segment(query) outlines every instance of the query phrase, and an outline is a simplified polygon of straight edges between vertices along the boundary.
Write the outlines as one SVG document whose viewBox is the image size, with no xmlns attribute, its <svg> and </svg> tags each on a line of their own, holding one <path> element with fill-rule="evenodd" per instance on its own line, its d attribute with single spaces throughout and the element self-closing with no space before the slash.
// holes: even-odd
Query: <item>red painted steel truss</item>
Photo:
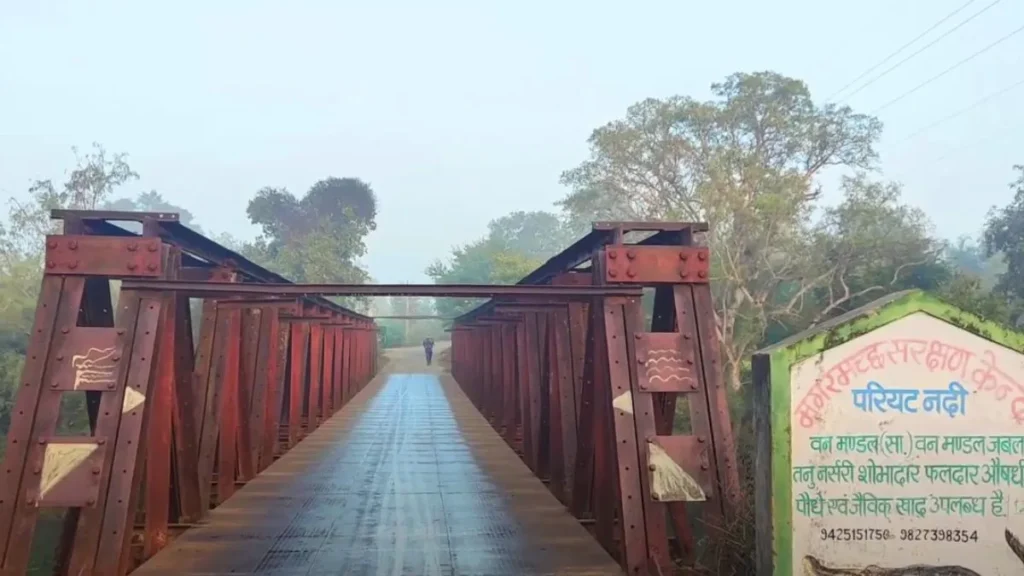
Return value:
<svg viewBox="0 0 1024 576">
<path fill-rule="evenodd" d="M 457 320 L 452 332 L 452 370 L 458 382 L 496 430 L 522 455 L 522 459 L 630 574 L 655 575 L 683 572 L 693 559 L 695 525 L 688 503 L 695 503 L 711 539 L 722 533 L 713 529 L 728 522 L 740 497 L 733 439 L 719 359 L 709 283 L 708 249 L 692 245 L 692 230 L 682 226 L 659 228 L 653 223 L 625 223 L 596 228 L 589 242 L 579 243 L 572 258 L 557 257 L 529 280 L 554 284 L 653 287 L 653 305 L 648 322 L 639 296 L 597 296 L 585 302 L 556 301 L 519 306 L 492 302 Z M 622 235 L 630 224 L 659 233 L 639 244 L 624 244 Z M 570 271 L 588 255 L 591 265 L 586 271 Z"/>
<path fill-rule="evenodd" d="M 372 319 L 341 307 L 322 296 L 343 294 L 489 297 L 493 300 L 453 322 L 451 371 L 473 402 L 553 492 L 630 574 L 671 574 L 692 555 L 694 526 L 687 503 L 698 503 L 708 527 L 728 521 L 739 495 L 734 449 L 716 345 L 707 249 L 693 245 L 692 237 L 703 225 L 679 223 L 597 223 L 591 233 L 513 286 L 394 286 L 296 285 L 195 233 L 168 214 L 61 211 L 65 234 L 48 237 L 44 277 L 22 379 L 15 400 L 0 479 L 0 573 L 24 574 L 41 507 L 65 510 L 57 571 L 63 574 L 125 574 L 163 548 L 175 534 L 195 524 L 340 408 L 370 381 L 377 369 L 377 333 Z M 73 395 L 85 396 L 89 431 L 73 436 L 60 432 L 64 401 Z M 642 304 L 643 287 L 653 287 L 653 310 L 648 324 Z M 141 236 L 111 222 L 132 221 L 141 224 Z M 625 242 L 631 232 L 654 233 L 637 243 Z"/>
<path fill-rule="evenodd" d="M 317 297 L 268 300 L 211 297 L 195 301 L 200 320 L 194 332 L 190 299 L 183 293 L 145 291 L 130 287 L 131 279 L 203 280 L 238 286 L 284 280 L 177 224 L 173 215 L 64 212 L 65 234 L 47 237 L 45 272 L 21 384 L 15 399 L 0 482 L 0 540 L 3 574 L 25 574 L 40 508 L 66 509 L 57 570 L 61 574 L 124 574 L 163 548 L 174 534 L 197 522 L 341 407 L 370 380 L 376 370 L 377 338 L 372 320 Z M 74 436 L 59 434 L 63 402 L 76 393 L 86 398 L 90 432 Z M 112 219 L 141 221 L 144 233 L 140 237 L 108 223 Z M 116 299 L 112 295 L 110 279 L 124 280 Z"/>
</svg>

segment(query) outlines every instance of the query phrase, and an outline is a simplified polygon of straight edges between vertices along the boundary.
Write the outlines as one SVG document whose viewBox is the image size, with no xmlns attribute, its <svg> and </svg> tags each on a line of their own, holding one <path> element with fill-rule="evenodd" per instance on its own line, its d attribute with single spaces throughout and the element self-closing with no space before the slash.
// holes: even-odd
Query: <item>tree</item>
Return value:
<svg viewBox="0 0 1024 576">
<path fill-rule="evenodd" d="M 138 179 L 138 174 L 127 164 L 127 154 L 121 153 L 109 158 L 101 145 L 94 143 L 92 152 L 82 156 L 76 147 L 72 149 L 77 161 L 76 168 L 69 173 L 67 181 L 59 188 L 49 179 L 35 181 L 29 188 L 29 200 L 23 203 L 12 198 L 7 227 L 0 226 L 0 250 L 8 257 L 41 257 L 43 249 L 42 238 L 47 234 L 58 232 L 58 225 L 50 219 L 50 211 L 54 209 L 95 209 L 100 206 L 112 195 L 114 190 L 125 183 Z"/>
<path fill-rule="evenodd" d="M 563 174 L 562 181 L 572 189 L 560 203 L 571 221 L 616 219 L 706 221 L 711 227 L 706 239 L 712 250 L 712 283 L 716 306 L 716 329 L 727 363 L 727 374 L 734 388 L 741 386 L 743 365 L 773 327 L 784 333 L 843 310 L 860 300 L 906 284 L 917 268 L 938 258 L 919 213 L 898 204 L 898 187 L 869 182 L 862 176 L 844 180 L 844 203 L 828 212 L 817 226 L 809 225 L 821 194 L 820 175 L 826 168 L 871 169 L 877 156 L 874 146 L 882 127 L 877 119 L 834 104 L 816 105 L 804 83 L 772 72 L 737 73 L 711 88 L 716 100 L 701 102 L 685 96 L 646 100 L 628 108 L 625 118 L 600 127 L 590 136 L 591 158 Z M 900 254 L 914 259 L 897 261 L 884 255 L 893 237 L 900 241 Z M 871 225 L 872 217 L 897 226 L 893 232 Z"/>
<path fill-rule="evenodd" d="M 437 284 L 514 284 L 542 263 L 542 260 L 532 259 L 525 255 L 507 250 L 499 243 L 489 238 L 485 238 L 452 250 L 452 255 L 448 261 L 436 261 L 427 268 L 426 272 Z M 435 307 L 440 315 L 454 317 L 466 312 L 486 301 L 481 299 L 444 298 L 436 300 Z"/>
<path fill-rule="evenodd" d="M 241 249 L 242 254 L 296 282 L 349 283 L 365 283 L 370 276 L 358 261 L 366 253 L 365 236 L 376 227 L 376 198 L 370 186 L 357 179 L 332 177 L 316 183 L 301 200 L 284 189 L 266 187 L 260 190 L 248 205 L 247 212 L 251 221 L 261 226 L 263 235 Z M 367 304 L 366 298 L 338 298 L 338 302 L 348 306 L 363 309 Z"/>
<path fill-rule="evenodd" d="M 532 260 L 545 260 L 558 253 L 570 245 L 576 237 L 569 226 L 552 213 L 540 211 L 517 211 L 491 221 L 488 225 L 488 238 L 505 251 L 520 254 Z"/>
<path fill-rule="evenodd" d="M 1024 299 L 1024 166 L 1018 165 L 1013 168 L 1018 174 L 1017 178 L 1010 186 L 1015 195 L 1008 205 L 1002 208 L 991 208 L 983 232 L 983 242 L 986 256 L 991 257 L 1001 253 L 1007 269 L 998 276 L 995 289 L 1008 297 L 1018 300 Z"/>
<path fill-rule="evenodd" d="M 102 208 L 108 210 L 171 213 L 178 214 L 180 223 L 201 233 L 201 228 L 194 223 L 194 216 L 189 210 L 171 203 L 164 199 L 161 193 L 154 191 L 143 192 L 134 198 L 121 198 L 105 204 Z M 133 231 L 141 231 L 141 225 L 136 230 L 133 226 Z"/>
</svg>

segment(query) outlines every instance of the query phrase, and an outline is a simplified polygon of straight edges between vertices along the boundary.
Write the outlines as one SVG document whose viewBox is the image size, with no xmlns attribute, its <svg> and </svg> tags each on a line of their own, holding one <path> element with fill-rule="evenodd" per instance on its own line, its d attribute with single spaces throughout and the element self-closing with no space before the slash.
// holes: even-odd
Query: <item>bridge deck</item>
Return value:
<svg viewBox="0 0 1024 576">
<path fill-rule="evenodd" d="M 435 369 L 427 373 L 397 374 L 407 359 L 376 379 L 342 410 L 211 514 L 208 524 L 187 531 L 134 573 L 141 575 L 172 574 L 318 574 L 515 575 L 544 574 L 590 575 L 621 574 L 620 568 L 560 504 L 484 420 L 450 377 Z"/>
</svg>

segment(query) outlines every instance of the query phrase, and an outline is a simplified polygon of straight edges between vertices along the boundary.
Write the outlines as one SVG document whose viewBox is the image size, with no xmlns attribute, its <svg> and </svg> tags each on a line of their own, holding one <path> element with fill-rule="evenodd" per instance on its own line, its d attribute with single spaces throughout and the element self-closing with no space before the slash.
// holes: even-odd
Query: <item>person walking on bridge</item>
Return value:
<svg viewBox="0 0 1024 576">
<path fill-rule="evenodd" d="M 432 360 L 433 349 L 434 343 L 433 339 L 428 337 L 423 340 L 422 344 L 424 348 L 425 353 L 426 363 L 430 367 Z"/>
</svg>

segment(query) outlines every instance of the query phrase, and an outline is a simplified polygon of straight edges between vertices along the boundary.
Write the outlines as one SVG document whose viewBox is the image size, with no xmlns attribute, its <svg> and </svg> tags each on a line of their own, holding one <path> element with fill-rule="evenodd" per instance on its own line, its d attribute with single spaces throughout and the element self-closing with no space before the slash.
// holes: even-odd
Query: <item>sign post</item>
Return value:
<svg viewBox="0 0 1024 576">
<path fill-rule="evenodd" d="M 980 319 L 916 290 L 893 294 L 756 353 L 753 359 L 755 395 L 757 550 L 758 576 L 885 575 L 933 574 L 994 576 L 1024 574 L 1024 481 L 1024 336 Z"/>
</svg>

